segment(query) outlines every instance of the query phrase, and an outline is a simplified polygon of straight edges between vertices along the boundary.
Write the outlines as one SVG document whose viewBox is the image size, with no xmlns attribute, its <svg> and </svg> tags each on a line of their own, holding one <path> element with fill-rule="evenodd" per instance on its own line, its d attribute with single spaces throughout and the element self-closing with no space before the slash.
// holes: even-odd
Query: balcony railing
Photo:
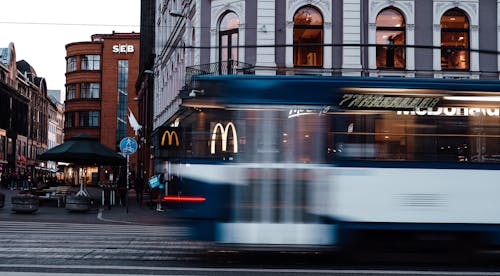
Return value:
<svg viewBox="0 0 500 276">
<path fill-rule="evenodd" d="M 228 60 L 230 61 L 225 61 L 213 63 L 196 65 L 194 66 L 186 67 L 186 87 L 193 87 L 193 83 L 192 77 L 199 75 L 222 75 L 245 74 L 254 74 L 254 66 L 250 64 L 233 60 Z"/>
</svg>

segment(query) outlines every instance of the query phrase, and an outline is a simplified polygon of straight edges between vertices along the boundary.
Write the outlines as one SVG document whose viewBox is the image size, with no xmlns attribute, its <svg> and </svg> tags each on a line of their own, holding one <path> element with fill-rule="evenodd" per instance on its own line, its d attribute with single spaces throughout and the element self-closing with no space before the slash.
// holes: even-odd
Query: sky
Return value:
<svg viewBox="0 0 500 276">
<path fill-rule="evenodd" d="M 110 34 L 114 32 L 140 32 L 140 0 L 87 0 L 83 1 L 73 0 L 11 0 L 0 2 L 0 48 L 7 48 L 10 42 L 14 43 L 17 61 L 25 60 L 33 67 L 39 77 L 45 78 L 48 90 L 60 90 L 62 99 L 64 100 L 65 85 L 66 54 L 65 45 L 73 42 L 90 41 L 93 34 Z"/>
</svg>

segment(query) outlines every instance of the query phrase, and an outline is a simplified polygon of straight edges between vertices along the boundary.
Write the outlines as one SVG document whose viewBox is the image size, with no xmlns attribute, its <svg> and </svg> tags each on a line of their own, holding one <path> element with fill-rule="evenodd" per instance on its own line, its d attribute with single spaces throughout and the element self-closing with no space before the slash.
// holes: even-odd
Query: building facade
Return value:
<svg viewBox="0 0 500 276">
<path fill-rule="evenodd" d="M 33 67 L 26 60 L 16 61 L 16 53 L 14 44 L 10 43 L 9 47 L 0 49 L 0 144 L 0 161 L 1 167 L 0 172 L 9 173 L 16 172 L 34 177 L 46 170 L 45 164 L 37 159 L 37 155 L 46 150 L 48 146 L 48 111 L 49 99 L 47 95 L 47 85 L 45 79 L 38 76 Z"/>
<path fill-rule="evenodd" d="M 189 89 L 190 76 L 200 74 L 314 75 L 331 76 L 406 77 L 469 79 L 499 79 L 500 59 L 498 52 L 500 48 L 500 1 L 464 0 L 460 1 L 442 0 L 421 1 L 411 0 L 346 0 L 340 1 L 320 0 L 316 1 L 306 0 L 239 0 L 235 1 L 219 0 L 156 0 L 154 25 L 156 29 L 154 75 L 153 137 L 156 171 L 163 171 L 168 164 L 164 162 L 169 157 L 157 147 L 161 137 L 160 128 L 175 127 L 182 112 L 182 93 Z"/>
<path fill-rule="evenodd" d="M 138 113 L 135 91 L 135 83 L 139 68 L 140 34 L 136 33 L 113 33 L 111 34 L 96 34 L 91 37 L 91 41 L 70 43 L 66 45 L 66 87 L 65 110 L 65 124 L 64 131 L 66 140 L 80 133 L 85 133 L 98 138 L 101 143 L 119 152 L 119 143 L 122 138 L 136 136 L 129 123 L 129 115 L 131 111 L 136 117 Z M 130 168 L 136 168 L 136 155 L 131 155 L 130 160 Z"/>
<path fill-rule="evenodd" d="M 141 1 L 141 27 L 140 34 L 141 38 L 140 65 L 140 69 L 136 84 L 136 99 L 139 105 L 138 110 L 138 121 L 142 128 L 139 134 L 138 152 L 137 157 L 138 168 L 137 172 L 141 172 L 143 180 L 149 178 L 153 174 L 152 161 L 152 140 L 153 126 L 152 128 L 154 81 L 154 73 L 153 69 L 155 57 L 154 49 L 155 41 L 155 11 L 156 6 L 154 1 Z"/>
<path fill-rule="evenodd" d="M 48 110 L 48 149 L 52 148 L 63 143 L 64 139 L 64 106 L 56 97 L 51 95 Z M 52 161 L 48 161 L 46 165 L 47 169 L 53 171 L 57 171 L 57 163 Z"/>
<path fill-rule="evenodd" d="M 12 173 L 16 171 L 25 170 L 26 166 L 28 127 L 28 117 L 29 99 L 26 93 L 22 93 L 18 89 L 18 76 L 16 60 L 16 51 L 13 43 L 10 43 L 8 47 L 0 49 L 0 109 L 1 113 L 0 120 L 0 161 L 3 173 Z"/>
<path fill-rule="evenodd" d="M 28 131 L 26 151 L 26 167 L 28 174 L 34 177 L 44 173 L 46 169 L 45 163 L 37 159 L 37 155 L 48 149 L 48 131 L 49 109 L 50 100 L 47 94 L 47 86 L 46 81 L 43 77 L 38 77 L 36 72 L 30 64 L 24 60 L 17 61 L 17 69 L 21 77 L 18 83 L 18 90 L 27 94 L 29 100 L 28 117 Z M 20 148 L 23 153 L 24 141 L 21 140 Z"/>
</svg>

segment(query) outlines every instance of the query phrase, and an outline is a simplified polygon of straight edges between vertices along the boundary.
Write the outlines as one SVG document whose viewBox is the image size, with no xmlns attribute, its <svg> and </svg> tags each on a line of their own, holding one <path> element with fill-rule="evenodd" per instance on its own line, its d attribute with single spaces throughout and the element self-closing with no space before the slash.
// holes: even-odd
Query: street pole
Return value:
<svg viewBox="0 0 500 276">
<path fill-rule="evenodd" d="M 126 158 L 126 193 L 125 191 L 126 197 L 125 196 L 126 206 L 126 213 L 128 213 L 128 211 L 129 205 L 128 207 L 129 202 L 128 198 L 129 184 L 129 155 L 127 155 Z"/>
</svg>

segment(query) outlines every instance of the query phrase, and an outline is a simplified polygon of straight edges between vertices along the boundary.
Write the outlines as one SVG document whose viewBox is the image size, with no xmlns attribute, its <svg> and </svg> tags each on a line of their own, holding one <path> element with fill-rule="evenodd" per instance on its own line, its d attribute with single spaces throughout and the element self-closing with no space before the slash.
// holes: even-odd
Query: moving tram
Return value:
<svg viewBox="0 0 500 276">
<path fill-rule="evenodd" d="M 500 241 L 500 95 L 499 81 L 297 76 L 244 76 L 198 76 L 194 78 L 194 89 L 199 92 L 183 97 L 183 108 L 171 119 L 177 122 L 173 127 L 162 129 L 161 148 L 169 159 L 170 174 L 174 176 L 165 199 L 175 215 L 193 230 L 193 238 L 207 240 L 227 245 L 247 246 L 312 247 L 337 247 L 374 242 L 407 242 L 412 245 L 427 242 L 436 246 L 443 241 L 464 244 L 473 241 L 483 245 L 497 245 Z"/>
</svg>

